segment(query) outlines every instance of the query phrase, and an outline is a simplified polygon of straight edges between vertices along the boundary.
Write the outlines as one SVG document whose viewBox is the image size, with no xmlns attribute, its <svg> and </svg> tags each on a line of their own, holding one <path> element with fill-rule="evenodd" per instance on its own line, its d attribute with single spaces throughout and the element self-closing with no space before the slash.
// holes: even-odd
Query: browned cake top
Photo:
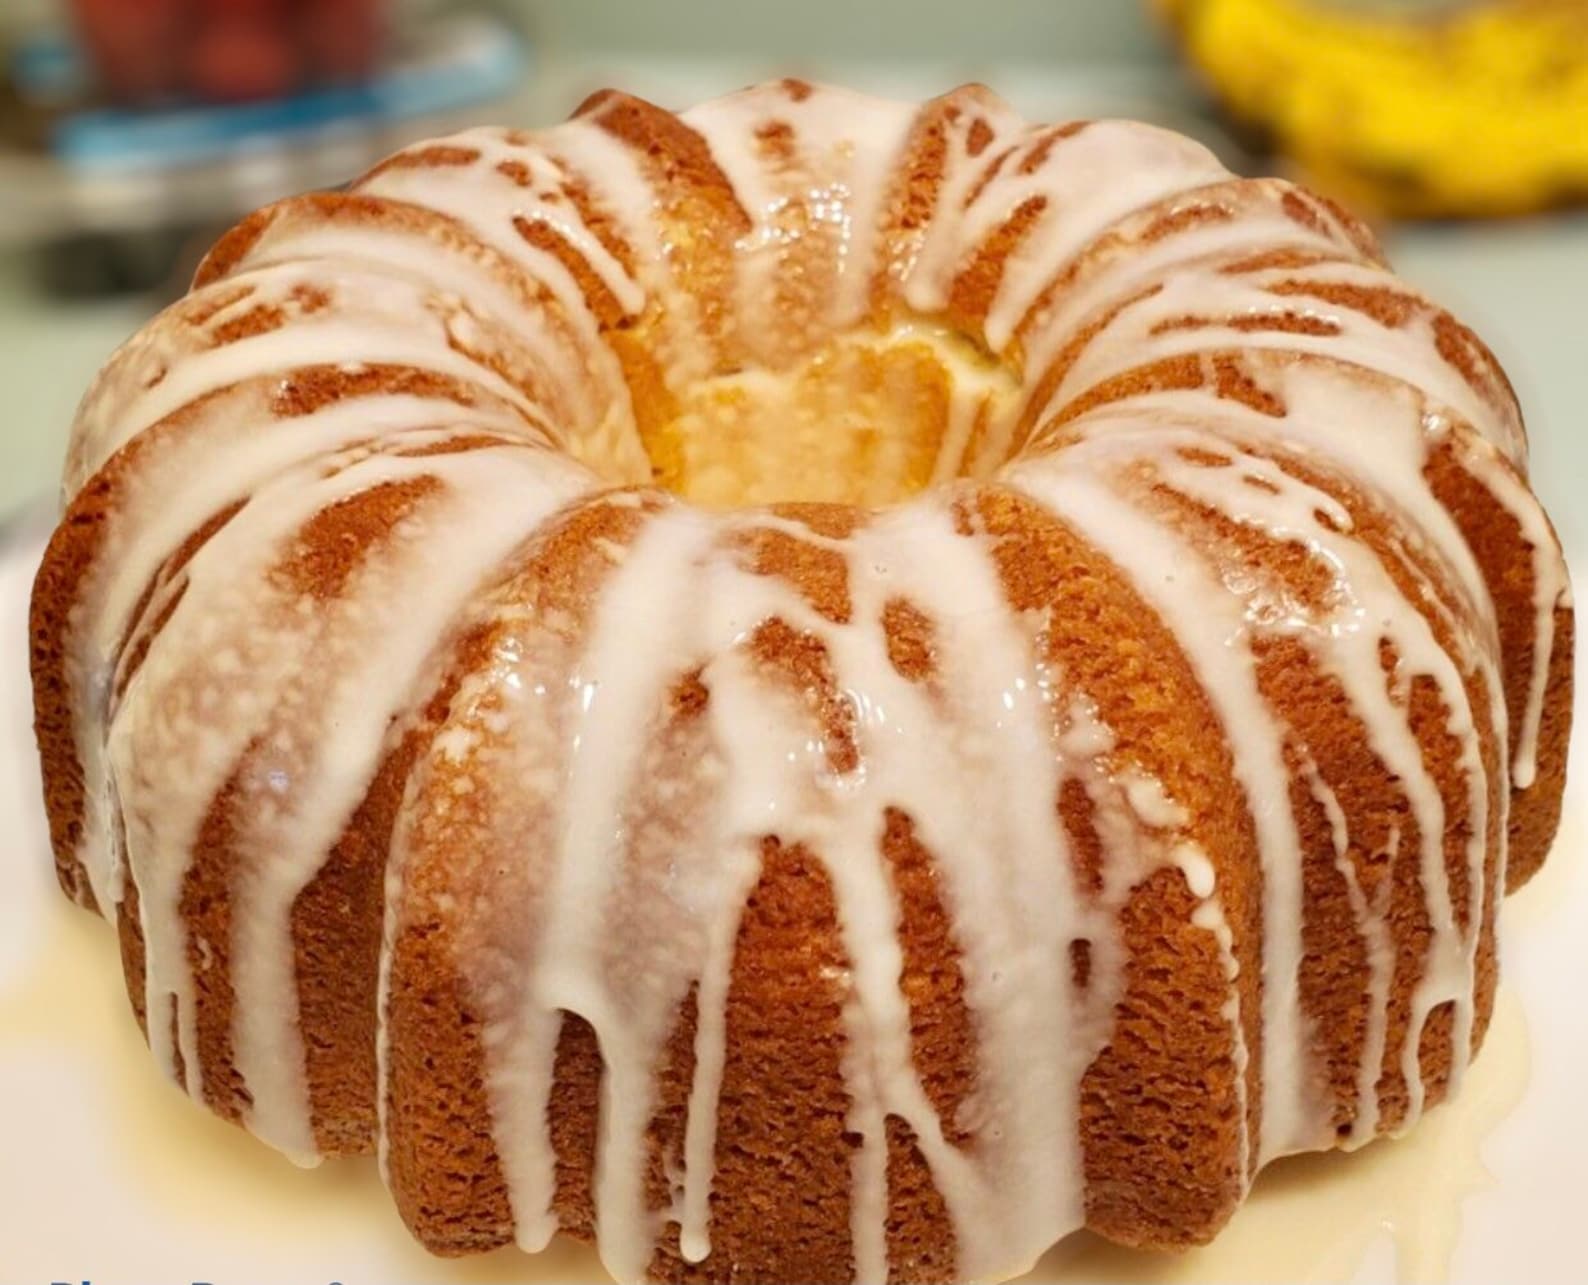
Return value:
<svg viewBox="0 0 1588 1285">
<path fill-rule="evenodd" d="M 1497 890 L 1543 858 L 1558 809 L 1569 708 L 1570 596 L 1556 541 L 1525 483 L 1525 437 L 1510 385 L 1476 336 L 1389 273 L 1364 228 L 1291 184 L 1235 179 L 1191 140 L 1129 121 L 1032 126 L 979 87 L 916 106 L 780 81 L 676 115 L 609 93 L 550 131 L 476 130 L 402 152 L 343 193 L 293 199 L 257 213 L 216 245 L 189 294 L 120 351 L 85 398 L 67 464 L 68 513 L 40 572 L 34 623 L 39 725 L 57 860 L 69 889 L 122 919 L 127 964 L 157 1057 L 195 1094 L 289 1152 L 356 1149 L 379 1137 L 404 1217 L 443 1250 L 591 1234 L 619 1277 L 904 1280 L 1009 1274 L 1081 1224 L 1131 1242 L 1177 1245 L 1211 1235 L 1266 1160 L 1397 1129 L 1458 1083 L 1492 1001 Z M 798 1208 L 764 1208 L 780 1166 L 807 1194 Z"/>
</svg>

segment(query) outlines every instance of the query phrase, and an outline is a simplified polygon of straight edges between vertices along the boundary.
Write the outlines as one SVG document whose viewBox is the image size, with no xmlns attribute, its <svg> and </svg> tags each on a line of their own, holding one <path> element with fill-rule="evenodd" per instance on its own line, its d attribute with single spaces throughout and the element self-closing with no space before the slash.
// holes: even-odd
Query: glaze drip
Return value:
<svg viewBox="0 0 1588 1285">
<path fill-rule="evenodd" d="M 747 1274 L 864 1281 L 1008 1278 L 1073 1229 L 1172 1248 L 1211 1236 L 1270 1159 L 1400 1132 L 1459 1084 L 1492 1004 L 1495 919 L 1513 833 L 1541 860 L 1563 771 L 1571 592 L 1551 528 L 1525 484 L 1526 437 L 1505 377 L 1471 332 L 1389 273 L 1362 227 L 1289 183 L 1236 180 L 1192 141 L 1129 121 L 1034 127 L 976 87 L 916 107 L 784 81 L 671 115 L 622 95 L 598 95 L 575 121 L 543 131 L 476 130 L 406 150 L 344 192 L 263 210 L 215 247 L 193 290 L 115 355 L 82 403 L 63 482 L 69 513 L 40 571 L 34 622 L 39 721 L 57 862 L 69 892 L 115 919 L 153 1052 L 185 1089 L 296 1158 L 373 1147 L 409 1225 L 447 1253 L 586 1234 L 619 1280 Z M 809 1197 L 780 1224 L 755 1176 L 770 1161 L 801 1171 Z M 360 931 L 363 964 L 327 969 L 324 952 Z M 357 1043 L 364 1080 L 324 1052 L 331 1034 Z M 790 1085 L 778 1115 L 755 1095 L 766 1070 Z M 774 971 L 747 942 L 792 943 Z M 313 1029 L 311 996 L 347 1028 Z M 310 902 L 348 917 L 304 928 Z"/>
</svg>

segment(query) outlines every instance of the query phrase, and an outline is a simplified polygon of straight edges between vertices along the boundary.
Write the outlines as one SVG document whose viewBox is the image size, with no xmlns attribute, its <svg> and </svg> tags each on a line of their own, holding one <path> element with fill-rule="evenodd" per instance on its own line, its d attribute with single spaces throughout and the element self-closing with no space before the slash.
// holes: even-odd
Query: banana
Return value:
<svg viewBox="0 0 1588 1285">
<path fill-rule="evenodd" d="M 1482 217 L 1518 214 L 1588 199 L 1588 0 L 1480 0 L 1430 13 L 1370 13 L 1361 5 L 1325 0 L 1154 0 L 1176 31 L 1185 51 L 1231 116 L 1291 157 L 1317 186 L 1367 211 L 1398 217 Z"/>
</svg>

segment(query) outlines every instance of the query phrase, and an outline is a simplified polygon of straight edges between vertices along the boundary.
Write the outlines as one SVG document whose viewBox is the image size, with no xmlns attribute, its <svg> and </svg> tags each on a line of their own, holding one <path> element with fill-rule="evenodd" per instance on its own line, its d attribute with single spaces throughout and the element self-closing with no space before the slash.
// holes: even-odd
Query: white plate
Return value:
<svg viewBox="0 0 1588 1285">
<path fill-rule="evenodd" d="M 267 1282 L 420 1285 L 607 1279 L 590 1251 L 564 1244 L 532 1260 L 510 1249 L 472 1260 L 430 1259 L 409 1240 L 368 1161 L 342 1161 L 304 1172 L 192 1103 L 159 1077 L 128 1009 L 113 933 L 101 920 L 69 906 L 54 885 L 41 811 L 25 663 L 26 599 L 38 550 L 0 550 L 0 818 L 11 849 L 0 862 L 0 1282 Z M 1114 1250 L 1082 1235 L 1066 1242 L 1044 1259 L 1031 1281 L 1322 1281 L 1583 1282 L 1579 1220 L 1588 1186 L 1588 1109 L 1582 1082 L 1588 1063 L 1588 1024 L 1582 1020 L 1582 989 L 1588 976 L 1587 737 L 1579 720 L 1575 771 L 1563 833 L 1549 868 L 1507 907 L 1502 995 L 1489 1041 L 1457 1103 L 1434 1110 L 1407 1141 L 1376 1144 L 1357 1154 L 1285 1161 L 1261 1176 L 1251 1200 L 1212 1248 L 1174 1259 Z"/>
</svg>

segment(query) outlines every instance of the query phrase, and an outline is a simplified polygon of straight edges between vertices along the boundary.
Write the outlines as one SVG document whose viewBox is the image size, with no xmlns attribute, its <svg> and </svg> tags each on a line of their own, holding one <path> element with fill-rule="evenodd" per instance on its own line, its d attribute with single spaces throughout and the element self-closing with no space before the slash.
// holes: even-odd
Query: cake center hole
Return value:
<svg viewBox="0 0 1588 1285">
<path fill-rule="evenodd" d="M 997 467 L 996 448 L 1017 401 L 1018 382 L 1011 370 L 943 326 L 899 324 L 888 331 L 858 331 L 833 337 L 785 369 L 744 368 L 685 382 L 678 391 L 634 387 L 632 397 L 640 435 L 654 482 L 701 506 L 720 509 L 794 501 L 828 502 L 880 507 L 899 503 L 935 484 Z"/>
</svg>

